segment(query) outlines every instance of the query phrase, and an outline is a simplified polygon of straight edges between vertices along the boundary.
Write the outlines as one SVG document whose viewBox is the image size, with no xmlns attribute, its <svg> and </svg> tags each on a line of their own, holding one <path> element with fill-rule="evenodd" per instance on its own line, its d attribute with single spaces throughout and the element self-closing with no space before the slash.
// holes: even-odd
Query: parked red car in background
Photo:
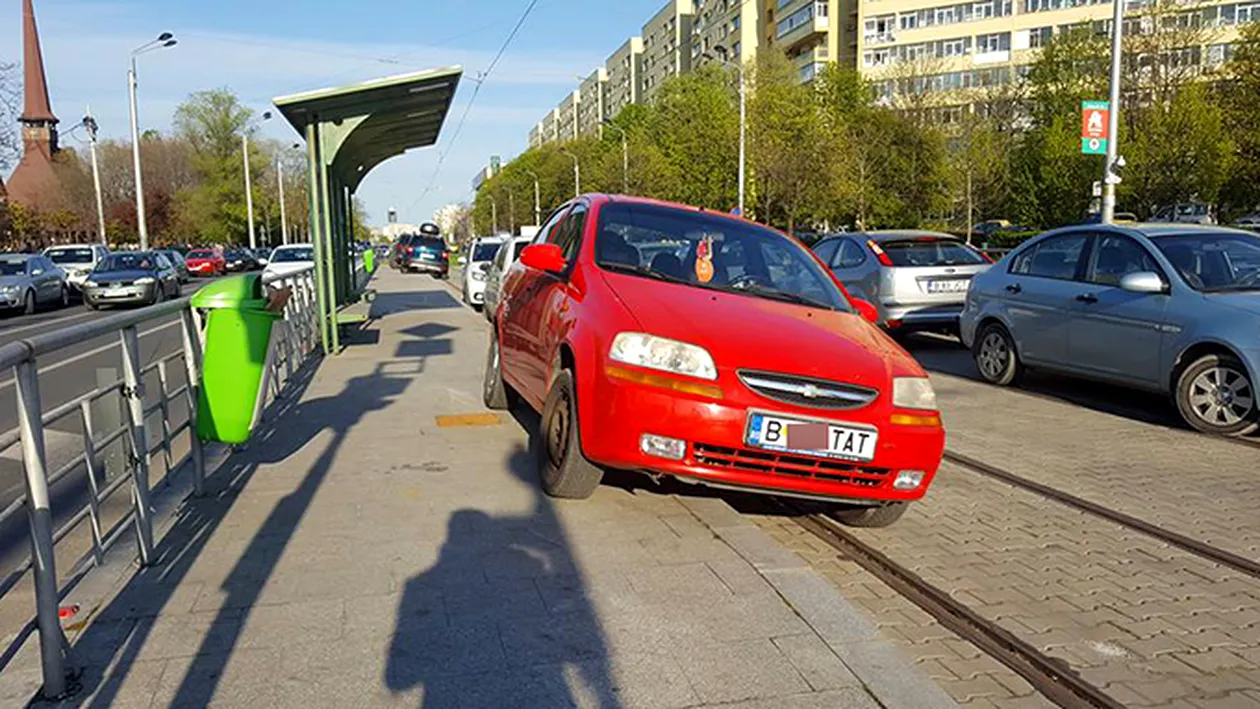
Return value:
<svg viewBox="0 0 1260 709">
<path fill-rule="evenodd" d="M 484 394 L 487 406 L 503 408 L 516 396 L 540 412 L 545 451 L 539 461 L 542 486 L 552 496 L 582 498 L 594 493 L 606 468 L 667 474 L 695 483 L 833 502 L 839 520 L 860 526 L 885 526 L 900 517 L 909 502 L 923 497 L 943 456 L 944 436 L 933 390 L 922 367 L 873 324 L 874 307 L 850 298 L 828 270 L 802 245 L 781 233 L 738 218 L 683 206 L 634 198 L 590 195 L 575 199 L 554 213 L 506 276 L 489 347 Z"/>
<path fill-rule="evenodd" d="M 214 249 L 197 249 L 189 252 L 184 260 L 188 271 L 191 275 L 212 277 L 222 275 L 226 272 L 226 262 L 221 251 Z"/>
</svg>

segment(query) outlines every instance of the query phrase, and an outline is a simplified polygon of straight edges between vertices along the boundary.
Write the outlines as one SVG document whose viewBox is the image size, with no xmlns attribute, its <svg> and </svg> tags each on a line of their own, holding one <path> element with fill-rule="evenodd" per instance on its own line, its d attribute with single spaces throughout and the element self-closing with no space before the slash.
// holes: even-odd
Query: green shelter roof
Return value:
<svg viewBox="0 0 1260 709">
<path fill-rule="evenodd" d="M 392 76 L 337 88 L 322 89 L 279 97 L 272 102 L 300 134 L 305 135 L 307 126 L 313 122 L 320 123 L 320 133 L 325 135 L 325 159 L 329 161 L 331 173 L 352 189 L 378 164 L 410 149 L 434 145 L 448 112 L 462 74 L 462 67 L 454 66 Z"/>
</svg>

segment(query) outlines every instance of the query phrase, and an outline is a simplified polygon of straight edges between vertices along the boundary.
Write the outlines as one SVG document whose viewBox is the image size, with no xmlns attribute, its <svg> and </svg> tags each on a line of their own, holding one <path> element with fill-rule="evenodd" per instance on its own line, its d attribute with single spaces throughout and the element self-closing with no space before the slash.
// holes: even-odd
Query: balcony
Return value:
<svg viewBox="0 0 1260 709">
<path fill-rule="evenodd" d="M 826 2 L 812 2 L 804 5 L 800 8 L 792 12 L 779 21 L 776 28 L 776 42 L 785 48 L 789 48 L 819 34 L 826 34 L 829 29 L 828 7 Z"/>
</svg>

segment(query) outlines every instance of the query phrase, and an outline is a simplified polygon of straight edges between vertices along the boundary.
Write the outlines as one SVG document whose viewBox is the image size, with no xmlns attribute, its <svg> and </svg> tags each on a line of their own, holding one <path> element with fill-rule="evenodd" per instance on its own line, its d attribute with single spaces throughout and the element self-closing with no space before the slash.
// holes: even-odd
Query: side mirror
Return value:
<svg viewBox="0 0 1260 709">
<path fill-rule="evenodd" d="M 878 313 L 875 307 L 867 301 L 856 298 L 851 298 L 850 301 L 859 314 L 867 321 L 871 323 L 878 323 Z"/>
<path fill-rule="evenodd" d="M 520 261 L 527 267 L 551 273 L 561 273 L 567 265 L 562 252 L 558 244 L 533 244 L 522 250 Z"/>
<path fill-rule="evenodd" d="M 1126 274 L 1120 280 L 1119 285 L 1122 290 L 1136 293 L 1159 294 L 1166 292 L 1166 286 L 1158 274 L 1150 271 L 1144 271 Z"/>
<path fill-rule="evenodd" d="M 31 274 L 32 276 L 36 276 L 41 275 L 44 273 L 43 269 L 37 268 L 33 269 L 32 268 Z"/>
</svg>

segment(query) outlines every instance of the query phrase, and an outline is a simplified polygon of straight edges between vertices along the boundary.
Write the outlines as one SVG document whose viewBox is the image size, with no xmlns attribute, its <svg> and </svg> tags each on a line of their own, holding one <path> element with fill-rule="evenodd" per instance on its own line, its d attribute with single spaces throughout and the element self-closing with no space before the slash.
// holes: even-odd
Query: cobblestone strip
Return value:
<svg viewBox="0 0 1260 709">
<path fill-rule="evenodd" d="M 1260 486 L 1256 482 L 1260 464 L 1260 448 L 1151 424 L 1043 398 L 1013 395 L 1005 390 L 950 375 L 932 375 L 947 428 L 949 449 L 1211 544 L 1250 559 L 1260 559 Z"/>
<path fill-rule="evenodd" d="M 920 503 L 892 528 L 854 531 L 858 537 L 1051 656 L 1059 659 L 1117 700 L 1131 706 L 1230 709 L 1260 706 L 1260 581 L 1217 566 L 1135 533 L 948 464 L 944 465 L 927 501 Z M 978 707 L 1046 706 L 1045 701 L 1012 673 L 936 624 L 927 616 L 789 520 L 762 517 L 759 521 L 841 587 L 843 593 L 875 616 L 883 633 L 897 642 L 959 702 Z"/>
</svg>

